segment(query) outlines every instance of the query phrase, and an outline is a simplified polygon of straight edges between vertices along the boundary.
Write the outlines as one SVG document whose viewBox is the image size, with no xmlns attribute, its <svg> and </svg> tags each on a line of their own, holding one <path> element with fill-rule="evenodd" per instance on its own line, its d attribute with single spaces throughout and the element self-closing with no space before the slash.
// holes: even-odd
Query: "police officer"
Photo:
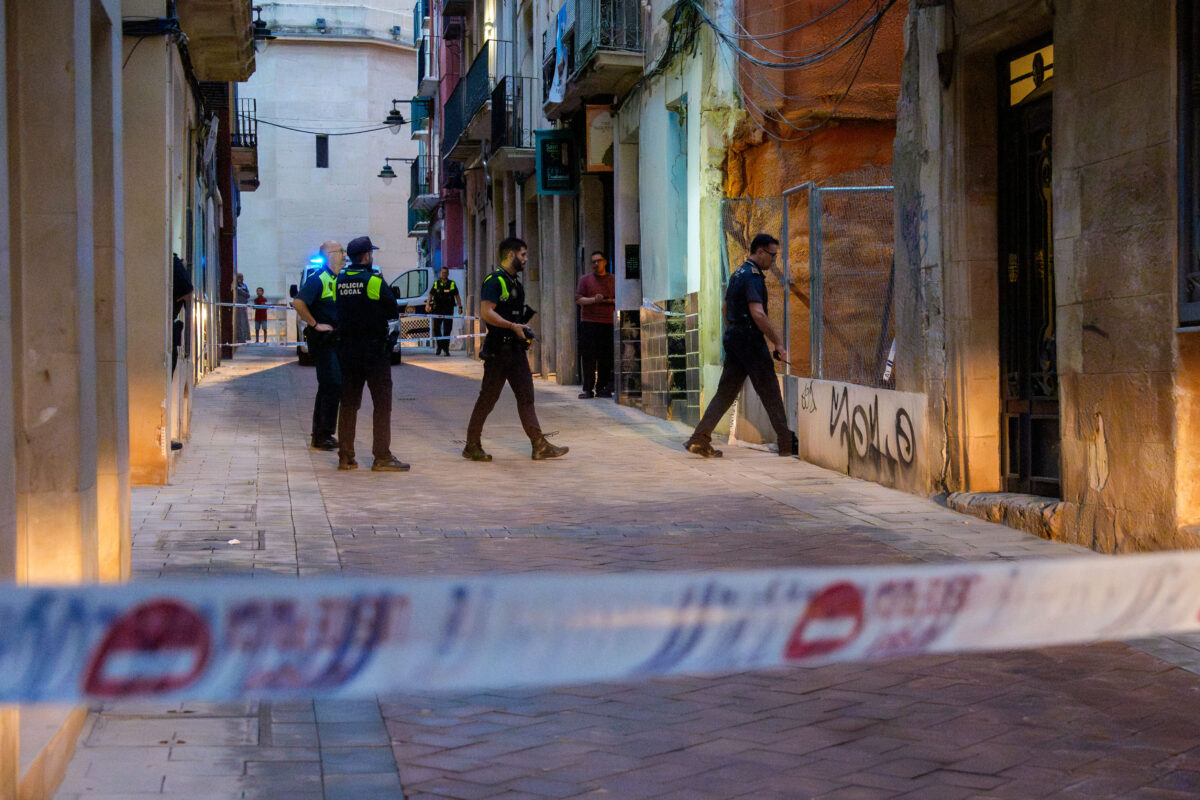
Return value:
<svg viewBox="0 0 1200 800">
<path fill-rule="evenodd" d="M 339 339 L 339 356 L 343 384 L 338 431 L 340 440 L 338 470 L 356 469 L 355 450 L 356 423 L 364 382 L 369 387 L 373 406 L 372 471 L 407 472 L 410 466 L 398 460 L 390 451 L 392 387 L 387 323 L 399 315 L 396 299 L 388 285 L 372 270 L 374 246 L 368 236 L 352 239 L 345 250 L 352 263 L 338 275 L 336 285 Z"/>
<path fill-rule="evenodd" d="M 308 278 L 292 302 L 297 313 L 307 326 L 305 333 L 309 351 L 315 365 L 318 385 L 314 406 L 311 434 L 311 447 L 322 450 L 336 450 L 339 444 L 334 437 L 338 420 L 338 408 L 341 391 L 341 377 L 336 349 L 332 342 L 337 320 L 335 301 L 336 278 L 345 261 L 345 253 L 339 242 L 327 240 L 320 248 L 324 263 L 321 269 Z"/>
<path fill-rule="evenodd" d="M 481 448 L 481 436 L 484 422 L 496 403 L 506 381 L 510 385 L 517 400 L 518 413 L 524 430 L 531 442 L 533 460 L 553 458 L 567 454 L 569 448 L 553 446 L 541 432 L 535 410 L 532 375 L 525 351 L 534 333 L 524 325 L 533 312 L 526 313 L 524 289 L 518 277 L 523 270 L 528 257 L 526 242 L 511 236 L 500 243 L 498 255 L 501 266 L 486 277 L 481 287 L 481 317 L 487 325 L 487 334 L 481 354 L 485 366 L 481 387 L 469 421 L 463 457 L 476 461 L 491 461 L 492 457 Z"/>
<path fill-rule="evenodd" d="M 707 457 L 720 457 L 723 453 L 711 445 L 711 433 L 720 419 L 728 411 L 748 376 L 766 411 L 776 434 L 780 456 L 792 456 L 794 437 L 789 428 L 778 382 L 772 361 L 772 353 L 781 360 L 787 360 L 787 351 L 767 315 L 767 293 L 763 273 L 774 261 L 779 251 L 779 241 L 765 232 L 752 239 L 748 260 L 731 275 L 725 298 L 726 329 L 723 338 L 725 362 L 715 395 L 685 446 L 688 451 Z"/>
<path fill-rule="evenodd" d="M 433 332 L 436 342 L 436 355 L 450 356 L 449 339 L 453 320 L 449 318 L 456 304 L 460 316 L 463 311 L 462 300 L 455 282 L 449 278 L 449 269 L 443 266 L 439 272 L 439 279 L 431 286 L 425 312 L 440 316 L 432 321 Z"/>
</svg>

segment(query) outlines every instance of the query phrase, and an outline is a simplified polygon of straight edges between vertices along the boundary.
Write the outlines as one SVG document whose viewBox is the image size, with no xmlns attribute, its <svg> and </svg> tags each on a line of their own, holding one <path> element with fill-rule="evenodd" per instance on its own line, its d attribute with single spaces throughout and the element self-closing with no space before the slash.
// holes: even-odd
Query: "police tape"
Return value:
<svg viewBox="0 0 1200 800">
<path fill-rule="evenodd" d="M 242 303 L 235 303 L 220 302 L 212 304 L 219 307 L 224 307 L 241 308 L 259 310 L 268 310 L 277 309 L 288 310 L 292 309 L 292 305 L 280 304 L 266 304 Z"/>
<path fill-rule="evenodd" d="M 162 581 L 107 586 L 0 589 L 0 702 L 79 702 L 141 697 L 216 701 L 304 696 L 350 697 L 413 691 L 469 691 L 645 679 L 945 653 L 1020 649 L 1191 632 L 1200 628 L 1200 552 L 1144 555 L 881 567 L 782 569 L 740 572 L 518 575 L 438 578 Z"/>
</svg>

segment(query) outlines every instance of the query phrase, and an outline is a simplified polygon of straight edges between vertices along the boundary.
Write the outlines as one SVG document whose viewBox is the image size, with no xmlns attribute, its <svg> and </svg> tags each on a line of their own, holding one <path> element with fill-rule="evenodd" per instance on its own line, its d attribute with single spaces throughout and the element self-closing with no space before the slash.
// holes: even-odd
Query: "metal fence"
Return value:
<svg viewBox="0 0 1200 800">
<path fill-rule="evenodd" d="M 891 186 L 820 187 L 807 183 L 784 192 L 782 252 L 784 267 L 795 279 L 807 272 L 809 305 L 809 370 L 812 377 L 878 387 L 891 386 L 892 379 L 885 365 L 894 336 L 894 240 L 893 191 Z M 798 314 L 790 312 L 789 321 L 795 323 Z"/>
<path fill-rule="evenodd" d="M 894 335 L 894 248 L 892 186 L 819 187 L 808 182 L 773 198 L 729 198 L 723 205 L 725 275 L 741 265 L 754 235 L 760 232 L 778 233 L 782 254 L 766 275 L 769 317 L 788 344 L 791 366 L 779 364 L 780 372 L 883 388 L 894 383 L 885 373 L 887 357 Z"/>
<path fill-rule="evenodd" d="M 537 120 L 535 103 L 537 90 L 537 78 L 504 76 L 498 82 L 492 94 L 491 112 L 492 116 L 491 143 L 492 152 L 503 147 L 530 148 L 534 146 L 534 126 Z"/>
</svg>

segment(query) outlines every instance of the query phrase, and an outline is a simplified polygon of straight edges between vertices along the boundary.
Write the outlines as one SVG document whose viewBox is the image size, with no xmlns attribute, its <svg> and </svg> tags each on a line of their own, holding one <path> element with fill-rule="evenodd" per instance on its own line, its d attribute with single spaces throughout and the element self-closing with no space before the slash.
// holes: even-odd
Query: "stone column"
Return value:
<svg viewBox="0 0 1200 800">
<path fill-rule="evenodd" d="M 554 304 L 554 287 L 557 280 L 557 231 L 554 215 L 556 204 L 555 198 L 539 194 L 537 198 L 540 250 L 542 260 L 539 266 L 539 302 L 540 330 L 542 338 L 540 357 L 541 361 L 540 371 L 543 378 L 548 378 L 557 371 L 557 341 Z"/>
<path fill-rule="evenodd" d="M 92 41 L 92 113 L 94 222 L 95 330 L 97 384 L 96 389 L 97 460 L 98 578 L 111 581 L 127 579 L 130 571 L 130 494 L 126 352 L 124 256 L 123 242 L 124 216 L 119 200 L 123 190 L 122 175 L 115 158 L 121 151 L 120 127 L 121 97 L 119 82 L 121 29 L 106 18 L 95 25 Z"/>
<path fill-rule="evenodd" d="M 554 196 L 554 218 L 556 229 L 556 263 L 552 264 L 555 272 L 552 307 L 555 315 L 556 339 L 556 381 L 563 386 L 578 382 L 576 363 L 576 322 L 574 296 L 576 280 L 576 251 L 577 247 L 574 216 L 577 212 L 575 199 L 569 196 Z"/>
<path fill-rule="evenodd" d="M 18 70 L 9 86 L 18 94 L 10 104 L 10 153 L 15 167 L 10 197 L 12 262 L 14 427 L 16 440 L 18 580 L 76 582 L 97 577 L 97 450 L 95 325 L 92 152 L 91 62 L 91 5 L 81 0 L 49 0 L 37 6 L 19 4 L 6 15 L 11 35 L 9 60 L 31 67 Z"/>
</svg>

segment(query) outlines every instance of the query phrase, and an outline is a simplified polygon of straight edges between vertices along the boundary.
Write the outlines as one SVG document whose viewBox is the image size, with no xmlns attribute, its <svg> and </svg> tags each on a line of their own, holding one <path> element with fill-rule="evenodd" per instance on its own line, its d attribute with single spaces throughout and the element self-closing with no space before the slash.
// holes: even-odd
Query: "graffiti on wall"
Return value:
<svg viewBox="0 0 1200 800">
<path fill-rule="evenodd" d="M 915 435 L 911 415 L 904 406 L 897 406 L 888 419 L 881 419 L 879 404 L 880 391 L 871 391 L 869 399 L 851 405 L 849 386 L 831 386 L 831 399 L 829 423 L 829 437 L 838 439 L 850 459 L 869 460 L 878 463 L 890 463 L 910 468 L 914 461 Z"/>
<path fill-rule="evenodd" d="M 926 397 L 921 394 L 874 388 L 848 383 L 805 378 L 798 383 L 795 393 L 795 418 L 799 435 L 801 459 L 857 477 L 908 490 L 924 489 L 927 463 L 923 456 Z"/>
</svg>

